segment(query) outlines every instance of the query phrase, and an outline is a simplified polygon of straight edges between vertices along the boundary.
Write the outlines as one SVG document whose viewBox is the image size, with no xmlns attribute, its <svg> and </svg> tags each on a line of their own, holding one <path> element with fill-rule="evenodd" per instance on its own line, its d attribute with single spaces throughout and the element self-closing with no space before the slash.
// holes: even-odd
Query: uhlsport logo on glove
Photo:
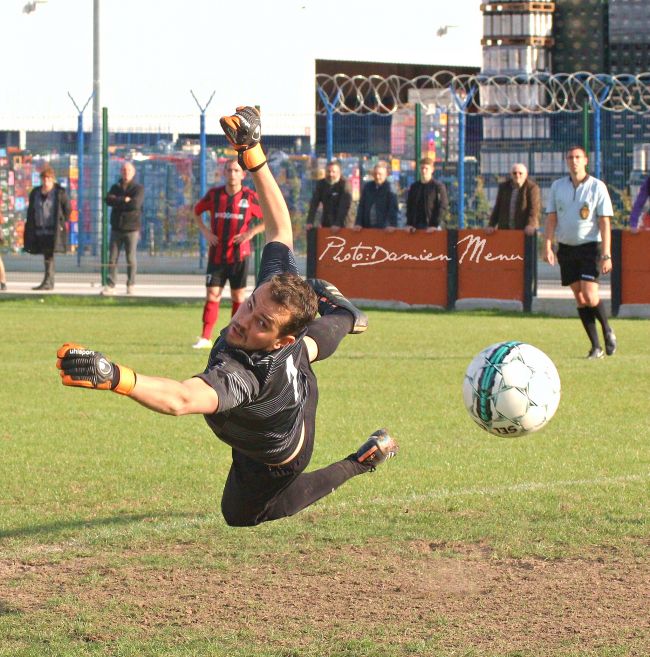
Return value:
<svg viewBox="0 0 650 657">
<path fill-rule="evenodd" d="M 73 348 L 74 349 L 69 349 L 67 352 L 68 355 L 79 356 L 93 356 L 96 352 L 92 350 L 81 349 L 77 349 Z"/>
<path fill-rule="evenodd" d="M 261 137 L 261 126 L 258 124 L 255 128 L 253 132 L 251 137 L 252 141 L 256 143 L 260 141 Z"/>
</svg>

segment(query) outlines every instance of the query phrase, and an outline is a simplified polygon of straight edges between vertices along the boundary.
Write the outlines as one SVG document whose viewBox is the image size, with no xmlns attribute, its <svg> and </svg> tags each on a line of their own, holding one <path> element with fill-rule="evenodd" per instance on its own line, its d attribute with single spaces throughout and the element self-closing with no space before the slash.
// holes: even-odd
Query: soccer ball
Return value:
<svg viewBox="0 0 650 657">
<path fill-rule="evenodd" d="M 480 352 L 471 362 L 466 370 L 463 387 L 463 399 L 470 417 L 481 427 L 492 434 L 509 437 L 522 435 L 539 430 L 553 417 L 559 405 L 561 388 L 559 375 L 554 364 L 546 354 L 532 345 L 516 341 L 508 341 L 491 345 Z"/>
</svg>

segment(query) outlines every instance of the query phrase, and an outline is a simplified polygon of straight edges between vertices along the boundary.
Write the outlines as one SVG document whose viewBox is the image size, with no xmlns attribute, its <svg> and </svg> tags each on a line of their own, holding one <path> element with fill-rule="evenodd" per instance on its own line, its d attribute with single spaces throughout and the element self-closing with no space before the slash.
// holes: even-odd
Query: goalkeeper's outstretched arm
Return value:
<svg viewBox="0 0 650 657">
<path fill-rule="evenodd" d="M 181 382 L 167 378 L 147 376 L 135 373 L 132 369 L 110 361 L 101 353 L 73 343 L 66 343 L 57 352 L 57 365 L 64 385 L 69 386 L 112 391 L 130 397 L 142 405 L 159 413 L 172 415 L 201 414 L 211 414 L 217 411 L 219 403 L 217 392 L 200 378 L 192 378 Z"/>
<path fill-rule="evenodd" d="M 264 166 L 251 174 L 258 195 L 264 218 L 265 235 L 267 243 L 273 241 L 281 242 L 293 250 L 293 242 L 291 220 L 285 200 L 277 183 L 268 165 Z"/>
<path fill-rule="evenodd" d="M 199 378 L 191 378 L 181 382 L 167 378 L 147 376 L 138 374 L 136 384 L 129 396 L 143 406 L 159 413 L 177 416 L 191 414 L 212 414 L 218 410 L 218 396 L 215 390 Z"/>
<path fill-rule="evenodd" d="M 266 242 L 278 241 L 293 249 L 292 227 L 289 212 L 283 195 L 267 163 L 261 144 L 261 124 L 259 111 L 254 107 L 240 106 L 234 115 L 221 117 L 220 123 L 228 140 L 238 153 L 239 164 L 246 170 L 250 171 L 258 194 L 264 218 Z"/>
</svg>

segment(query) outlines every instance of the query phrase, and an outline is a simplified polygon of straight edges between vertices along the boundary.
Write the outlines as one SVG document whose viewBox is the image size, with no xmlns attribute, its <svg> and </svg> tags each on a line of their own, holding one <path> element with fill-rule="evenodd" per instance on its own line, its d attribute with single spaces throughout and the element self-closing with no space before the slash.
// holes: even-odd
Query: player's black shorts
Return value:
<svg viewBox="0 0 650 657">
<path fill-rule="evenodd" d="M 313 452 L 315 433 L 315 424 L 318 399 L 318 388 L 315 376 L 309 364 L 308 350 L 304 347 L 300 364 L 300 371 L 306 375 L 309 390 L 303 409 L 305 435 L 302 448 L 293 460 L 282 466 L 272 466 L 263 464 L 234 449 L 232 451 L 232 463 L 224 489 L 221 505 L 224 516 L 237 524 L 248 525 L 256 524 L 272 517 L 291 515 L 302 508 L 302 500 L 291 495 L 283 498 L 281 494 L 309 464 Z"/>
<path fill-rule="evenodd" d="M 568 286 L 577 281 L 591 281 L 595 282 L 599 279 L 600 270 L 599 265 L 600 251 L 599 242 L 591 242 L 575 246 L 559 243 L 558 247 L 557 256 L 561 274 L 561 282 L 563 286 Z"/>
<path fill-rule="evenodd" d="M 231 264 L 219 264 L 209 263 L 207 268 L 206 277 L 206 287 L 224 287 L 226 282 L 229 281 L 231 289 L 241 289 L 246 288 L 247 284 L 248 270 L 248 258 L 245 258 L 243 261 Z"/>
</svg>

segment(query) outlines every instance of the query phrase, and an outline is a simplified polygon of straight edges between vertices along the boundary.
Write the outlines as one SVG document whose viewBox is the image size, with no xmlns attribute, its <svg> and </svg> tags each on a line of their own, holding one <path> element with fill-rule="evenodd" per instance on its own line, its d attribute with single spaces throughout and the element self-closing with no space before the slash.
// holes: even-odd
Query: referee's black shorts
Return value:
<svg viewBox="0 0 650 657">
<path fill-rule="evenodd" d="M 230 264 L 225 263 L 221 264 L 209 263 L 207 267 L 206 278 L 206 287 L 224 287 L 227 280 L 231 289 L 241 289 L 246 288 L 247 284 L 248 268 L 248 256 L 242 261 Z"/>
<path fill-rule="evenodd" d="M 568 286 L 575 282 L 582 281 L 588 281 L 597 282 L 600 274 L 599 262 L 600 256 L 600 247 L 599 242 L 590 242 L 578 245 L 569 245 L 561 243 L 558 244 L 557 258 L 560 267 L 561 277 L 561 285 Z"/>
</svg>

